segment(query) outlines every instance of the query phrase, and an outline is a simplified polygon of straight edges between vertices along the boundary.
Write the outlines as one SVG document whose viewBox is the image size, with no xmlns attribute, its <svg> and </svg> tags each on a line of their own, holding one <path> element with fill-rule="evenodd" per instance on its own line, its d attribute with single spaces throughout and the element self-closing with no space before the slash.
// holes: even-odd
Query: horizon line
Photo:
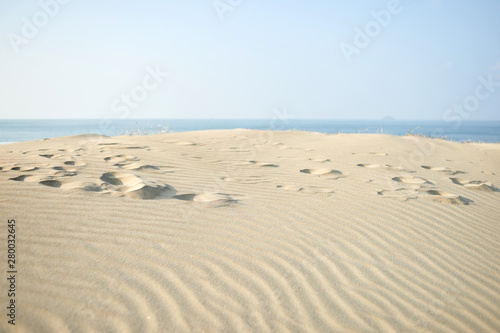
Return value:
<svg viewBox="0 0 500 333">
<path fill-rule="evenodd" d="M 0 118 L 0 121 L 9 120 L 45 120 L 49 121 L 54 120 L 103 120 L 112 121 L 155 120 L 230 120 L 234 121 L 257 120 L 263 120 L 282 119 L 275 117 L 268 117 L 266 118 L 128 118 L 124 119 L 112 118 Z M 389 122 L 394 121 L 425 121 L 448 122 L 452 122 L 455 120 L 431 119 L 396 119 L 398 118 L 388 119 L 348 118 L 283 118 L 289 121 L 299 120 L 312 121 L 323 121 L 327 120 L 334 121 L 385 121 Z M 482 121 L 500 121 L 500 119 L 461 119 L 461 121 L 467 122 Z"/>
</svg>

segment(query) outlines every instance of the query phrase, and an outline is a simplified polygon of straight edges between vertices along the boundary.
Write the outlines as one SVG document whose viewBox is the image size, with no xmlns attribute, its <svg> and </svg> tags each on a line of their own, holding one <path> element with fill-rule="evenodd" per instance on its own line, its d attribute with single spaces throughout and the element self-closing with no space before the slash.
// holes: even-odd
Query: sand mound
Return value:
<svg viewBox="0 0 500 333">
<path fill-rule="evenodd" d="M 99 178 L 105 182 L 105 188 L 109 190 L 122 193 L 127 197 L 137 199 L 149 200 L 161 197 L 170 197 L 176 194 L 177 191 L 172 187 L 161 182 L 145 178 L 142 178 L 134 174 L 119 172 L 106 172 Z M 111 186 L 106 186 L 107 185 L 113 185 Z"/>
<path fill-rule="evenodd" d="M 456 184 L 459 185 L 463 186 L 468 189 L 483 191 L 490 192 L 500 192 L 500 190 L 497 188 L 490 182 L 478 180 L 469 180 L 457 178 L 450 178 L 451 181 Z"/>
</svg>

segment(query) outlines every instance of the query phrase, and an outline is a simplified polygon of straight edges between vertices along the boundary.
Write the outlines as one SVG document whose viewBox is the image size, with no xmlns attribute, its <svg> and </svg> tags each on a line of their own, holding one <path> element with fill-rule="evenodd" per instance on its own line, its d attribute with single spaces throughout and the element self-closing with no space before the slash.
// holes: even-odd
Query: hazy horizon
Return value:
<svg viewBox="0 0 500 333">
<path fill-rule="evenodd" d="M 298 119 L 360 120 L 382 120 L 387 117 L 403 120 L 435 121 L 500 120 L 500 46 L 498 42 L 500 2 L 488 1 L 402 0 L 338 3 L 319 1 L 314 3 L 280 1 L 269 3 L 256 1 L 198 0 L 187 3 L 159 2 L 110 1 L 105 3 L 94 1 L 45 0 L 16 2 L 0 0 L 0 79 L 0 119 L 269 119 L 277 108 Z"/>
<path fill-rule="evenodd" d="M 273 117 L 271 113 L 269 117 L 249 118 L 213 118 L 215 117 L 207 118 L 155 118 L 150 117 L 144 118 L 128 118 L 122 119 L 116 118 L 0 118 L 0 120 L 7 120 L 11 121 L 20 120 L 26 121 L 33 120 L 70 120 L 74 121 L 83 120 L 101 120 L 105 119 L 116 120 L 128 120 L 132 121 L 137 120 L 232 120 L 236 121 L 253 120 L 268 120 Z M 402 122 L 441 122 L 453 124 L 453 122 L 441 119 L 401 119 L 395 118 L 391 119 L 377 118 L 361 118 L 357 119 L 353 118 L 310 118 L 295 117 L 291 118 L 285 118 L 290 120 L 311 121 L 361 121 L 359 122 L 368 121 L 376 122 L 380 121 L 395 122 L 401 121 Z M 460 122 L 500 122 L 500 119 L 467 119 Z"/>
</svg>

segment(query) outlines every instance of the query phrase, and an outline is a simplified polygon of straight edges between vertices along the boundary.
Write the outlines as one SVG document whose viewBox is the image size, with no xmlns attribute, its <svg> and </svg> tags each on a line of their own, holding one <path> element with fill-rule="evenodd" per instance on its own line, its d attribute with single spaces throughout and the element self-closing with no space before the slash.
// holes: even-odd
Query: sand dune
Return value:
<svg viewBox="0 0 500 333">
<path fill-rule="evenodd" d="M 418 137 L 398 137 L 376 134 L 333 135 L 293 131 L 269 132 L 238 129 L 223 131 L 205 131 L 143 136 L 111 137 L 84 135 L 0 146 L 0 206 L 3 220 L 15 218 L 17 224 L 18 268 L 18 313 L 15 330 L 2 318 L 0 327 L 3 332 L 500 332 L 500 144 L 464 144 Z M 7 290 L 7 279 L 1 279 L 1 290 Z M 2 232 L 1 243 L 6 249 L 6 232 Z M 2 293 L 0 300 L 6 306 L 7 294 Z"/>
</svg>

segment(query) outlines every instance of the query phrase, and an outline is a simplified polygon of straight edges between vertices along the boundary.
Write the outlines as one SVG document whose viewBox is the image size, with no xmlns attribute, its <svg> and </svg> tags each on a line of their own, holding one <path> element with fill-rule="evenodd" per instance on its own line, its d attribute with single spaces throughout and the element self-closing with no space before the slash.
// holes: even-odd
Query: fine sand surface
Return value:
<svg viewBox="0 0 500 333">
<path fill-rule="evenodd" d="M 332 135 L 294 131 L 278 132 L 239 130 L 205 131 L 143 136 L 104 137 L 97 135 L 84 135 L 0 146 L 0 210 L 4 226 L 0 235 L 2 270 L 0 304 L 3 309 L 0 332 L 500 332 L 500 144 L 460 143 L 411 136 L 403 137 L 375 134 Z M 7 219 L 16 219 L 17 280 L 15 329 L 7 323 Z"/>
</svg>

